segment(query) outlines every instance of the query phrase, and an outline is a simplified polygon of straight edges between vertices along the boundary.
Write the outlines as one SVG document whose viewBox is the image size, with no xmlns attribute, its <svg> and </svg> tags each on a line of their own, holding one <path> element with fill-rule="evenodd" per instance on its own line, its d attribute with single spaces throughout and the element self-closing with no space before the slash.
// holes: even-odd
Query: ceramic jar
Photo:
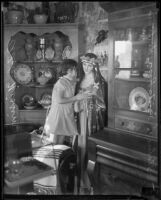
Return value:
<svg viewBox="0 0 161 200">
<path fill-rule="evenodd" d="M 34 18 L 34 22 L 37 24 L 45 24 L 47 22 L 48 16 L 45 14 L 36 14 L 32 17 Z"/>
<path fill-rule="evenodd" d="M 24 15 L 22 11 L 15 10 L 11 10 L 6 13 L 7 23 L 10 24 L 21 24 L 23 22 L 24 16 Z"/>
</svg>

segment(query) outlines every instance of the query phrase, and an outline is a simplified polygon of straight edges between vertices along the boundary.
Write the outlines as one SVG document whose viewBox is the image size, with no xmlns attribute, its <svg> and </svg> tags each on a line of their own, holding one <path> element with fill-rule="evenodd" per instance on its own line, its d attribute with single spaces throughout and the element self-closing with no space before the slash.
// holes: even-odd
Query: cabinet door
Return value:
<svg viewBox="0 0 161 200">
<path fill-rule="evenodd" d="M 155 14 L 151 14 L 146 16 L 131 20 L 126 20 L 126 23 L 122 22 L 115 23 L 113 29 L 112 33 L 113 37 L 113 79 L 114 81 L 113 86 L 114 92 L 112 105 L 114 113 L 114 127 L 117 129 L 129 131 L 132 134 L 149 137 L 157 137 L 157 69 L 157 52 L 156 23 L 156 19 Z"/>
</svg>

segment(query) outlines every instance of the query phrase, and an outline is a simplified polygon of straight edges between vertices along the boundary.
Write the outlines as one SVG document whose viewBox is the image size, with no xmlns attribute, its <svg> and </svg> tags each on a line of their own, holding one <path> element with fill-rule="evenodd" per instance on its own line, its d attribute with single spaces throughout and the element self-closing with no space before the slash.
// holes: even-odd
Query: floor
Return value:
<svg viewBox="0 0 161 200">
<path fill-rule="evenodd" d="M 79 195 L 100 195 L 119 196 L 117 197 L 124 196 L 134 196 L 141 197 L 141 191 L 136 187 L 130 185 L 124 182 L 118 181 L 117 180 L 114 182 L 109 180 L 108 182 L 104 183 L 98 180 L 100 187 L 98 187 L 93 190 L 91 189 L 93 188 L 84 188 L 82 187 L 81 186 Z M 31 191 L 31 185 L 29 183 L 27 186 L 23 186 L 23 191 L 30 191 L 28 194 L 29 195 L 31 195 L 36 194 Z M 155 196 L 157 195 L 152 195 L 146 194 L 148 195 L 144 195 L 145 199 L 150 200 L 157 200 L 159 199 Z M 6 189 L 6 187 L 4 191 L 7 193 L 11 193 L 12 195 L 12 191 L 14 193 L 19 190 L 11 189 L 12 188 Z M 73 194 L 71 193 L 66 194 L 68 195 L 77 195 L 77 189 L 75 184 L 74 192 Z M 56 195 L 54 194 L 49 194 L 52 195 Z M 36 193 L 39 195 L 42 195 L 40 194 Z"/>
</svg>

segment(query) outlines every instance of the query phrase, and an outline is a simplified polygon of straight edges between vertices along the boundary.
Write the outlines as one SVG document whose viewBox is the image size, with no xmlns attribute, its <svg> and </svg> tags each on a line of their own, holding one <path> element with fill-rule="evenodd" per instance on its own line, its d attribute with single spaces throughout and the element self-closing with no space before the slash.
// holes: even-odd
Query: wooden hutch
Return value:
<svg viewBox="0 0 161 200">
<path fill-rule="evenodd" d="M 67 57 L 78 61 L 78 55 L 82 53 L 82 45 L 78 45 L 83 35 L 82 32 L 82 25 L 75 23 L 54 23 L 49 24 L 5 24 L 4 27 L 4 86 L 5 114 L 5 124 L 16 123 L 36 123 L 43 124 L 46 116 L 47 106 L 43 106 L 40 101 L 46 100 L 50 101 L 53 86 L 57 79 L 58 78 L 62 60 Z M 39 81 L 40 75 L 46 73 L 51 76 L 50 80 L 43 84 L 43 82 Z M 35 56 L 31 45 L 30 40 L 35 41 Z M 52 49 L 59 48 L 63 45 L 59 58 L 59 49 L 57 52 Z M 61 44 L 60 39 L 65 40 L 68 40 Z M 31 48 L 28 53 L 27 47 Z"/>
<path fill-rule="evenodd" d="M 158 57 L 158 44 L 157 13 L 156 3 L 154 3 L 144 6 L 116 11 L 109 13 L 109 43 L 108 84 L 108 127 L 101 131 L 93 135 L 88 138 L 88 172 L 95 190 L 99 189 L 98 177 L 102 180 L 104 179 L 113 181 L 113 182 L 121 180 L 132 185 L 136 188 L 135 194 L 141 193 L 144 188 L 158 188 L 158 123 L 159 125 L 158 117 L 159 113 L 158 104 L 158 84 L 159 80 Z"/>
</svg>

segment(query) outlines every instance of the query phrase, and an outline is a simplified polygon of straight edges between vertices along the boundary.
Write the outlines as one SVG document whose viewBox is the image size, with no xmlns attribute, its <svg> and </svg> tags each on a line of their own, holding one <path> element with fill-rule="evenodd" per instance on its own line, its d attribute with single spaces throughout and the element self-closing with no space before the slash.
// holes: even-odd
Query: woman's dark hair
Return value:
<svg viewBox="0 0 161 200">
<path fill-rule="evenodd" d="M 63 76 L 61 75 L 66 75 L 69 68 L 70 69 L 76 69 L 77 71 L 77 66 L 78 64 L 75 60 L 71 59 L 66 59 L 64 60 L 63 61 L 63 62 L 61 66 L 61 74 L 59 75 Z"/>
<path fill-rule="evenodd" d="M 93 66 L 93 69 L 95 82 L 100 82 L 105 81 L 105 80 L 101 74 L 99 69 L 99 65 L 97 63 L 94 68 Z M 78 86 L 80 82 L 81 83 L 83 79 L 85 74 L 84 72 L 82 63 L 80 61 L 80 64 L 78 70 L 78 75 L 79 81 Z M 93 53 L 86 53 L 84 56 L 86 57 L 93 58 L 97 59 L 97 56 Z"/>
<path fill-rule="evenodd" d="M 98 63 L 97 62 L 93 68 L 94 76 L 94 78 L 95 82 L 100 84 L 102 92 L 103 98 L 104 96 L 104 100 L 106 107 L 107 110 L 108 106 L 108 84 L 105 80 L 103 76 L 102 76 L 100 72 Z M 79 67 L 78 65 L 78 70 L 77 75 L 79 79 L 79 81 L 76 86 L 76 90 L 75 93 L 77 94 L 80 88 L 80 85 L 83 79 L 85 74 L 83 68 L 82 62 L 81 61 Z M 95 54 L 91 53 L 86 53 L 84 56 L 86 57 L 93 58 L 97 59 L 97 56 Z M 106 127 L 107 123 L 107 119 L 108 117 L 107 115 L 107 111 L 105 111 L 104 114 L 104 124 Z"/>
</svg>

